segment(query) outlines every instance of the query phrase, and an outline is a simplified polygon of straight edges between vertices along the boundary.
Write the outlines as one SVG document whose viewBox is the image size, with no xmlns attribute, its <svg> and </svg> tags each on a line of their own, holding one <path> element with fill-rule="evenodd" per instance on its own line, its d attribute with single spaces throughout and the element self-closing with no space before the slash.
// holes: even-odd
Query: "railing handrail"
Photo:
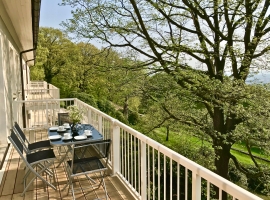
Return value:
<svg viewBox="0 0 270 200">
<path fill-rule="evenodd" d="M 43 91 L 47 90 L 45 91 L 54 90 L 60 90 L 57 88 L 49 88 L 51 89 L 43 88 L 34 88 L 32 89 L 25 89 L 25 91 L 36 91 L 34 90 L 38 91 L 42 91 L 45 90 Z"/>
</svg>

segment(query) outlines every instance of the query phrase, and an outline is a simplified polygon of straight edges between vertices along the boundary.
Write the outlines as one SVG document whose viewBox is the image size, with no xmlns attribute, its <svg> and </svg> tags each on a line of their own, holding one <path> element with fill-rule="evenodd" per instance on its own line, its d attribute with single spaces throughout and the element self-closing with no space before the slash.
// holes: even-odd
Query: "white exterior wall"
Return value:
<svg viewBox="0 0 270 200">
<path fill-rule="evenodd" d="M 20 68 L 19 51 L 14 42 L 0 15 L 0 145 L 7 144 L 7 135 L 9 135 L 9 129 L 12 128 L 13 123 L 13 119 L 12 104 L 14 98 L 20 98 L 21 93 L 18 91 L 21 91 L 21 77 Z M 26 72 L 24 69 L 24 75 Z M 26 79 L 26 76 L 23 78 Z"/>
</svg>

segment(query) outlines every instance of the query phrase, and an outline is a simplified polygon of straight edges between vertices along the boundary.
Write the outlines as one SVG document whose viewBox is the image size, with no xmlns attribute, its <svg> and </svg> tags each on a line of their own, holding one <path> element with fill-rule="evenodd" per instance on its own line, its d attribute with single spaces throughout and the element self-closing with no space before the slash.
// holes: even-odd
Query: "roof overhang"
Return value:
<svg viewBox="0 0 270 200">
<path fill-rule="evenodd" d="M 20 52 L 31 49 L 35 48 L 37 44 L 38 38 L 39 26 L 40 12 L 41 0 L 1 0 L 4 7 L 7 16 L 1 16 L 14 41 L 19 49 Z M 34 59 L 35 55 L 35 51 L 29 52 L 23 55 L 25 60 L 29 60 Z"/>
</svg>

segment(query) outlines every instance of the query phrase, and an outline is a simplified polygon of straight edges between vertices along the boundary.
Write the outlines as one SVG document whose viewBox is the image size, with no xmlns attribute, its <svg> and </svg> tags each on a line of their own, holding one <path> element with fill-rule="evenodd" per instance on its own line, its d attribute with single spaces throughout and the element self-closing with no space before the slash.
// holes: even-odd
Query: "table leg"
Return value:
<svg viewBox="0 0 270 200">
<path fill-rule="evenodd" d="M 67 157 L 68 153 L 72 151 L 72 149 L 70 145 L 67 145 L 68 150 L 66 152 L 64 156 L 61 156 L 63 157 L 59 160 L 59 164 L 55 167 L 58 168 L 65 159 Z"/>
</svg>

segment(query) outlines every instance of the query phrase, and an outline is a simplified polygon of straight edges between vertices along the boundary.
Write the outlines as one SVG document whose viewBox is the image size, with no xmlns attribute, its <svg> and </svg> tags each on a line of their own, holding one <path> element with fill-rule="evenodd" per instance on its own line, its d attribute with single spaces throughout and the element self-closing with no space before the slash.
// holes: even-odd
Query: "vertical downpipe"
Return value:
<svg viewBox="0 0 270 200">
<path fill-rule="evenodd" d="M 24 84 L 23 67 L 22 56 L 23 54 L 28 52 L 36 50 L 36 46 L 35 48 L 26 50 L 21 52 L 20 53 L 20 63 L 21 73 L 21 77 L 22 93 L 22 101 L 25 101 L 25 97 Z M 22 114 L 23 124 L 23 128 L 26 128 L 26 115 L 25 102 L 23 102 L 22 109 Z"/>
</svg>

